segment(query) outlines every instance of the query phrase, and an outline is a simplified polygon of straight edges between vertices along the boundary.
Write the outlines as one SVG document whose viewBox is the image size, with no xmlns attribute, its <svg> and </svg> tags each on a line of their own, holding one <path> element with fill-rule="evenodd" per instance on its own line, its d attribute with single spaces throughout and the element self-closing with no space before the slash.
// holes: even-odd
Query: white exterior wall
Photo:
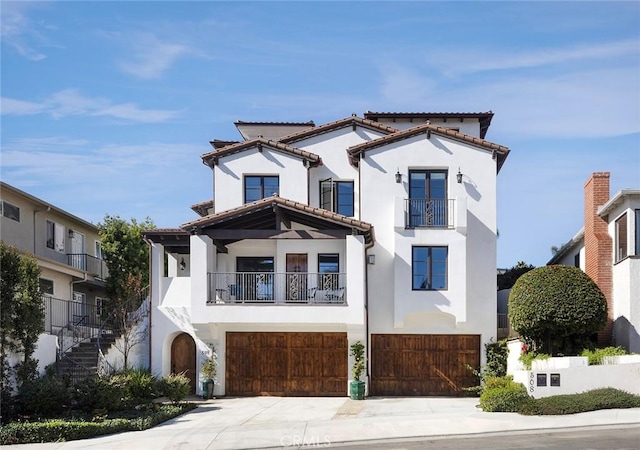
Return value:
<svg viewBox="0 0 640 450">
<path fill-rule="evenodd" d="M 376 264 L 370 268 L 371 333 L 403 333 L 407 332 L 481 334 L 483 343 L 496 335 L 496 302 L 495 285 L 496 263 L 496 163 L 489 152 L 472 147 L 432 134 L 430 140 L 423 135 L 400 141 L 379 149 L 371 149 L 360 162 L 362 183 L 362 220 L 375 224 L 376 244 L 370 252 L 376 254 Z M 408 174 L 410 169 L 448 169 L 448 199 L 455 199 L 455 229 L 404 229 L 403 199 L 408 198 Z M 448 245 L 448 289 L 440 291 L 411 291 L 411 247 L 415 245 Z M 394 175 L 397 169 L 403 176 L 402 184 L 396 184 Z M 464 175 L 462 185 L 456 182 L 458 167 Z M 401 207 L 394 206 L 395 198 L 401 198 Z"/>
<path fill-rule="evenodd" d="M 433 125 L 447 128 L 458 129 L 461 133 L 476 137 L 480 137 L 480 124 L 478 119 L 463 119 L 463 122 L 458 119 L 452 119 L 445 121 L 443 120 L 429 119 L 430 124 Z M 393 127 L 402 130 L 425 124 L 427 119 L 414 119 L 410 121 L 409 119 L 380 119 L 379 122 Z"/>
<path fill-rule="evenodd" d="M 272 150 L 263 144 L 261 153 L 256 148 L 229 155 L 220 159 L 218 165 L 215 166 L 214 191 L 217 195 L 215 199 L 215 208 L 216 212 L 224 211 L 244 204 L 244 176 L 249 175 L 279 175 L 279 196 L 285 198 L 307 204 L 308 198 L 308 170 L 303 164 L 303 160 L 299 157 Z"/>
</svg>

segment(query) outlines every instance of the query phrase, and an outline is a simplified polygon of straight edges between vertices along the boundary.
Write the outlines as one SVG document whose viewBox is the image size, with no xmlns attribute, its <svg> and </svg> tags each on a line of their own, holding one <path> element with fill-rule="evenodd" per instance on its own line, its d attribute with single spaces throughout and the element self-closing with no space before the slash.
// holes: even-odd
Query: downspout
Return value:
<svg viewBox="0 0 640 450">
<path fill-rule="evenodd" d="M 369 386 L 369 393 L 371 385 L 370 380 L 370 350 L 369 327 L 369 314 L 368 301 L 369 297 L 368 278 L 369 267 L 368 260 L 368 252 L 375 244 L 373 239 L 371 243 L 365 246 L 365 252 L 364 256 L 365 260 L 365 281 L 364 299 L 365 317 L 365 339 L 367 344 L 366 347 L 366 362 L 367 360 L 366 368 L 366 372 L 365 376 L 367 381 L 367 386 Z"/>
<path fill-rule="evenodd" d="M 152 325 L 153 303 L 153 280 L 150 279 L 148 288 L 150 305 L 149 306 L 149 341 L 148 345 L 149 349 L 148 364 L 149 369 L 151 372 L 152 364 Z M 153 260 L 152 255 L 152 248 L 151 241 L 147 237 L 143 237 L 144 241 L 148 244 L 149 248 L 149 273 L 151 277 L 153 276 L 152 263 Z"/>
</svg>

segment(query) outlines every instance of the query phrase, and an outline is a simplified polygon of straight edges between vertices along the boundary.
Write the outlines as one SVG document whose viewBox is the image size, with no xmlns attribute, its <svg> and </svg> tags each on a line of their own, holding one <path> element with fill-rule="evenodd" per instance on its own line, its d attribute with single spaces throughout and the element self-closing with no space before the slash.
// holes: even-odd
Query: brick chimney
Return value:
<svg viewBox="0 0 640 450">
<path fill-rule="evenodd" d="M 610 172 L 594 172 L 584 185 L 584 234 L 585 256 L 585 273 L 591 277 L 601 290 L 607 299 L 608 311 L 607 323 L 604 329 L 598 333 L 598 345 L 607 345 L 611 344 L 613 321 L 612 274 L 612 254 L 613 248 L 612 241 L 607 229 L 607 224 L 597 213 L 598 208 L 609 200 L 610 190 Z"/>
</svg>

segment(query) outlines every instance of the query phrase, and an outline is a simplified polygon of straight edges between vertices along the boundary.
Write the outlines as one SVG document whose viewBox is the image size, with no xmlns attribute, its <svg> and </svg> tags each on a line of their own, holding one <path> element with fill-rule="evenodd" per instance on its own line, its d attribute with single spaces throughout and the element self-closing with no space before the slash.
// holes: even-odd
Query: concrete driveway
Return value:
<svg viewBox="0 0 640 450">
<path fill-rule="evenodd" d="M 605 410 L 566 416 L 523 416 L 513 413 L 485 413 L 477 408 L 478 398 L 436 398 L 432 397 L 402 398 L 369 398 L 364 401 L 355 401 L 345 398 L 308 398 L 255 397 L 217 399 L 201 402 L 198 408 L 184 415 L 148 430 L 62 443 L 32 444 L 2 447 L 26 449 L 155 449 L 244 449 L 267 448 L 308 448 L 327 447 L 344 442 L 461 435 L 523 431 L 549 430 L 582 427 L 640 424 L 640 409 Z"/>
</svg>

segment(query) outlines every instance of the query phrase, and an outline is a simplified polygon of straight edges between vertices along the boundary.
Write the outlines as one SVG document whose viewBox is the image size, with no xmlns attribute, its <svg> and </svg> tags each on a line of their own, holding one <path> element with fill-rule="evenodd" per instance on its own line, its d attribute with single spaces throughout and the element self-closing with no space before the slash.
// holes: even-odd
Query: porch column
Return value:
<svg viewBox="0 0 640 450">
<path fill-rule="evenodd" d="M 215 262 L 216 251 L 212 241 L 207 235 L 193 235 L 190 237 L 191 265 L 191 271 L 190 275 L 191 285 L 191 305 L 193 309 L 192 314 L 193 317 L 198 317 L 196 310 L 205 307 L 209 294 L 209 273 L 216 271 Z"/>
<path fill-rule="evenodd" d="M 156 306 L 160 305 L 163 294 L 162 289 L 163 285 L 162 280 L 164 276 L 164 246 L 157 243 L 151 243 L 151 267 L 150 271 L 151 301 L 151 306 Z"/>
</svg>

